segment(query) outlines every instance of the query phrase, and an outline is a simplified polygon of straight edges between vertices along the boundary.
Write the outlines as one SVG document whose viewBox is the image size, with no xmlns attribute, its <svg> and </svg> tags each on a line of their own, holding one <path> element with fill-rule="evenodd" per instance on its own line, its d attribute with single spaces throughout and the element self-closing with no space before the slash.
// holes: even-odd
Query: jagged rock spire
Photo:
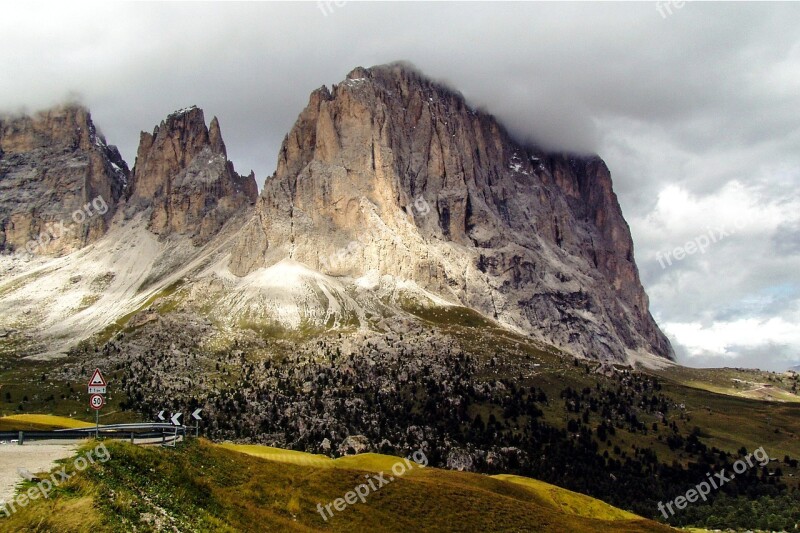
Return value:
<svg viewBox="0 0 800 533">
<path fill-rule="evenodd" d="M 195 106 L 171 114 L 150 133 L 142 132 L 127 201 L 129 214 L 139 210 L 150 210 L 150 229 L 160 235 L 189 234 L 199 243 L 207 241 L 234 213 L 255 202 L 258 195 L 254 172 L 244 178 L 236 173 L 233 164 L 229 161 L 217 118 L 212 119 L 210 128 L 206 126 L 203 111 Z"/>
</svg>

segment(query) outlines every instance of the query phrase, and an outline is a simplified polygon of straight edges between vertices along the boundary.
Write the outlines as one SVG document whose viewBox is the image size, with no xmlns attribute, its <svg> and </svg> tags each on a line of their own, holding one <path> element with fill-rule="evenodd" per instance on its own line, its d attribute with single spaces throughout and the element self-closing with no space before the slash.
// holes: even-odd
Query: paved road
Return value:
<svg viewBox="0 0 800 533">
<path fill-rule="evenodd" d="M 18 471 L 19 468 L 23 468 L 32 473 L 36 473 L 49 471 L 56 466 L 55 461 L 61 459 L 69 457 L 75 454 L 77 445 L 73 443 L 68 444 L 61 442 L 57 443 L 32 443 L 21 446 L 8 444 L 0 446 L 0 500 L 10 501 L 14 496 L 16 486 L 23 479 Z"/>
</svg>

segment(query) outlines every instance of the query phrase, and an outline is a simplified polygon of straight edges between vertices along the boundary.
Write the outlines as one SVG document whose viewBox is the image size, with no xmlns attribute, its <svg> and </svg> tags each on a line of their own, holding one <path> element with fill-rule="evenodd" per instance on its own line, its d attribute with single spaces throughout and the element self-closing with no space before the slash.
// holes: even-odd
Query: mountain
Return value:
<svg viewBox="0 0 800 533">
<path fill-rule="evenodd" d="M 100 239 L 107 229 L 129 177 L 129 170 L 115 146 L 108 145 L 93 123 L 89 111 L 77 105 L 66 105 L 30 116 L 0 116 L 0 250 L 18 252 L 41 253 L 67 253 Z"/>
<path fill-rule="evenodd" d="M 229 161 L 217 118 L 211 119 L 210 128 L 206 126 L 203 111 L 195 107 L 172 113 L 151 133 L 142 132 L 130 186 L 126 192 L 126 212 L 149 209 L 149 229 L 157 235 L 186 234 L 198 243 L 207 242 L 233 213 L 256 201 L 258 193 L 254 174 L 244 177 L 235 172 L 233 163 Z"/>
<path fill-rule="evenodd" d="M 108 197 L 109 209 L 58 250 L 78 249 L 108 266 L 87 271 L 84 261 L 67 260 L 49 274 L 38 273 L 35 284 L 16 284 L 0 305 L 11 308 L 4 327 L 31 327 L 40 343 L 57 333 L 60 349 L 94 334 L 132 312 L 179 280 L 195 289 L 187 292 L 183 306 L 195 316 L 205 316 L 231 330 L 242 327 L 300 330 L 344 329 L 403 331 L 422 309 L 467 308 L 500 326 L 575 355 L 619 362 L 671 360 L 672 348 L 651 317 L 633 256 L 633 242 L 613 190 L 609 171 L 599 157 L 552 153 L 515 141 L 494 117 L 471 108 L 461 95 L 422 76 L 406 64 L 354 69 L 343 83 L 314 91 L 280 149 L 277 169 L 258 197 L 254 175 L 240 176 L 229 161 L 217 118 L 206 127 L 203 111 L 194 106 L 171 114 L 150 133 L 143 132 L 132 173 L 96 131 L 85 109 L 73 107 L 16 119 L 3 127 L 2 177 L 6 249 L 19 248 L 40 226 L 60 218 L 97 191 Z M 14 263 L 6 272 L 24 275 L 29 267 Z M 63 175 L 52 170 L 59 165 L 77 169 Z M 99 300 L 113 305 L 100 313 Z"/>
<path fill-rule="evenodd" d="M 256 213 L 232 252 L 230 271 L 241 277 L 289 260 L 342 280 L 376 280 L 373 291 L 408 280 L 451 303 L 471 308 L 513 330 L 531 335 L 577 355 L 619 361 L 635 360 L 643 353 L 672 359 L 672 348 L 651 317 L 633 256 L 633 243 L 612 187 L 609 171 L 601 159 L 550 153 L 516 142 L 492 116 L 470 108 L 461 95 L 431 81 L 404 64 L 354 69 L 342 84 L 316 90 L 281 147 L 276 173 L 266 181 Z"/>
<path fill-rule="evenodd" d="M 207 128 L 202 111 L 193 107 L 171 114 L 149 134 L 143 132 L 133 173 L 95 130 L 87 110 L 73 105 L 3 123 L 0 187 L 6 251 L 20 252 L 31 235 L 50 224 L 67 226 L 69 238 L 54 239 L 49 248 L 39 247 L 32 253 L 0 254 L 0 271 L 2 275 L 0 329 L 5 331 L 5 342 L 0 348 L 18 356 L 56 357 L 126 317 L 159 292 L 227 252 L 232 236 L 249 217 L 258 194 L 254 175 L 240 177 L 227 157 L 217 118 Z M 73 222 L 71 214 L 96 194 L 107 200 L 107 212 L 87 217 L 82 226 Z"/>
</svg>

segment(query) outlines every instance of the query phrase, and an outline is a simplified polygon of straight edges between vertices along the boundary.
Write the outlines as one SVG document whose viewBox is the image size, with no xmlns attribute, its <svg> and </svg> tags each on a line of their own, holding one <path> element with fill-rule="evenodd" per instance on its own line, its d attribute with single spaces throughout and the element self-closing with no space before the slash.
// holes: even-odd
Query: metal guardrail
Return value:
<svg viewBox="0 0 800 533">
<path fill-rule="evenodd" d="M 60 440 L 78 439 L 82 439 L 86 438 L 86 434 L 82 432 L 70 431 L 65 432 L 25 430 L 23 431 L 0 431 L 0 441 L 8 441 L 17 439 L 22 434 L 25 440 L 62 439 Z"/>
<path fill-rule="evenodd" d="M 168 429 L 174 431 L 176 427 L 178 427 L 179 431 L 185 427 L 183 426 L 176 426 L 170 423 L 162 423 L 140 423 L 118 424 L 113 424 L 100 426 L 99 429 L 101 432 L 105 430 L 123 430 L 127 431 L 145 429 L 155 430 L 162 429 Z M 95 432 L 96 430 L 95 426 L 88 426 L 84 428 L 74 428 L 55 430 L 57 432 L 71 432 L 75 431 L 82 432 Z"/>
<path fill-rule="evenodd" d="M 0 431 L 0 442 L 18 444 L 23 444 L 28 441 L 55 440 L 81 440 L 91 437 L 97 432 L 104 438 L 124 440 L 147 439 L 161 438 L 163 443 L 174 441 L 178 437 L 186 437 L 188 428 L 184 426 L 176 426 L 166 423 L 140 423 L 138 424 L 116 424 L 107 426 L 53 430 L 48 431 L 30 430 Z"/>
</svg>

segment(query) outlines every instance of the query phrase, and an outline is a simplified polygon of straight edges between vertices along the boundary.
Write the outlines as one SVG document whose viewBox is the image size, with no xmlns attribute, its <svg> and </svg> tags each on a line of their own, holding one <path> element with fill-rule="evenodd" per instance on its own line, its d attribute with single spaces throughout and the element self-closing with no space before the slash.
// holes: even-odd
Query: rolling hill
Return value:
<svg viewBox="0 0 800 533">
<path fill-rule="evenodd" d="M 0 531 L 142 531 L 165 530 L 211 532 L 304 531 L 492 531 L 549 531 L 626 532 L 669 531 L 666 527 L 586 497 L 553 486 L 519 478 L 506 479 L 420 467 L 367 495 L 364 503 L 358 502 L 324 520 L 316 507 L 342 497 L 373 474 L 402 460 L 396 457 L 380 456 L 356 457 L 342 463 L 330 460 L 325 467 L 299 455 L 286 455 L 267 450 L 244 453 L 200 439 L 174 449 L 142 448 L 123 443 L 107 443 L 111 459 L 80 472 L 59 488 L 46 500 L 39 499 L 6 519 L 0 518 Z"/>
</svg>

